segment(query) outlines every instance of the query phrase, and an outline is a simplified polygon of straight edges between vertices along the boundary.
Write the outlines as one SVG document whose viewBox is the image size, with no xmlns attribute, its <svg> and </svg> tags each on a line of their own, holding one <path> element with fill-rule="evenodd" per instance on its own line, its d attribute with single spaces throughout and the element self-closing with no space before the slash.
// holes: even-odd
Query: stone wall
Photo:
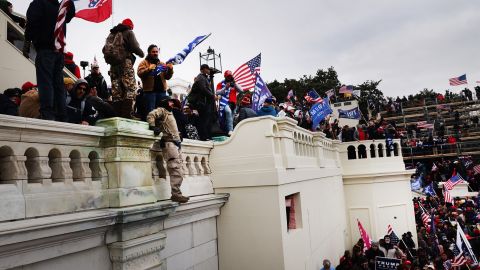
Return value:
<svg viewBox="0 0 480 270">
<path fill-rule="evenodd" d="M 218 267 L 216 220 L 229 195 L 214 194 L 210 176 L 209 154 L 213 144 L 206 142 L 185 141 L 182 145 L 185 177 L 181 191 L 192 198 L 188 203 L 179 205 L 168 200 L 170 196 L 169 174 L 155 138 L 146 123 L 118 118 L 102 120 L 94 127 L 0 115 L 0 210 L 0 269 L 136 269 L 214 269 Z"/>
</svg>

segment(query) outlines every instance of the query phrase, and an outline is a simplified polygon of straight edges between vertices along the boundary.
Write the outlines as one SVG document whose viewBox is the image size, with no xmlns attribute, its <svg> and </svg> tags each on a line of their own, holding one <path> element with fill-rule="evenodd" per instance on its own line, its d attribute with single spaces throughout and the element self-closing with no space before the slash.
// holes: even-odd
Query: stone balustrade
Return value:
<svg viewBox="0 0 480 270">
<path fill-rule="evenodd" d="M 210 156 L 212 167 L 215 173 L 214 187 L 225 187 L 257 185 L 259 180 L 265 185 L 274 184 L 285 181 L 293 181 L 288 176 L 295 170 L 314 170 L 322 168 L 331 168 L 338 169 L 340 165 L 337 148 L 338 141 L 327 139 L 324 133 L 308 131 L 297 126 L 297 122 L 289 118 L 259 117 L 245 120 L 239 123 L 230 139 L 224 142 L 215 143 L 214 150 Z M 310 176 L 296 173 L 295 176 L 308 177 Z M 276 177 L 266 177 L 272 174 L 283 176 Z M 247 179 L 243 176 L 246 172 L 250 175 Z"/>
<path fill-rule="evenodd" d="M 339 144 L 338 152 L 341 158 L 342 167 L 344 175 L 359 174 L 365 173 L 372 174 L 386 172 L 396 172 L 404 170 L 404 164 L 399 139 L 395 139 L 393 142 L 393 149 L 388 151 L 385 140 L 371 140 L 348 142 Z"/>
<path fill-rule="evenodd" d="M 13 220 L 111 207 L 121 207 L 149 203 L 170 198 L 170 186 L 165 162 L 157 145 L 156 139 L 146 123 L 118 118 L 102 120 L 94 127 L 57 122 L 0 115 L 0 193 L 2 197 L 0 204 L 0 221 Z M 182 145 L 185 176 L 181 191 L 190 196 L 213 194 L 213 189 L 210 178 L 209 154 L 213 143 L 186 140 Z"/>
</svg>

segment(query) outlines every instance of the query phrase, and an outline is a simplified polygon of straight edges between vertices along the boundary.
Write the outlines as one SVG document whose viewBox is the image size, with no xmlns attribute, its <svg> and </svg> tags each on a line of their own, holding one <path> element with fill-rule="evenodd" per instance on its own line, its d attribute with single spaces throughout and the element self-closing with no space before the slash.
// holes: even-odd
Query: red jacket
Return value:
<svg viewBox="0 0 480 270">
<path fill-rule="evenodd" d="M 229 102 L 237 104 L 237 91 L 235 87 L 230 87 L 229 100 Z M 225 87 L 225 82 L 224 80 L 220 82 L 217 85 L 216 89 L 217 91 L 220 90 Z"/>
<path fill-rule="evenodd" d="M 360 141 L 364 140 L 368 139 L 367 138 L 366 139 L 367 135 L 363 129 L 362 128 L 358 128 L 358 133 L 359 139 Z"/>
</svg>

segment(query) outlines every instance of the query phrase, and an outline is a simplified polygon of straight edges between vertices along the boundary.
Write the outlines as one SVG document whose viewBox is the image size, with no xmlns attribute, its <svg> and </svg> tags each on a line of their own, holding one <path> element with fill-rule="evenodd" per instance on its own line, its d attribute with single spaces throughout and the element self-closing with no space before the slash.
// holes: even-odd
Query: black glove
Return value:
<svg viewBox="0 0 480 270">
<path fill-rule="evenodd" d="M 26 41 L 25 39 L 24 43 L 24 47 L 23 45 L 22 51 L 23 55 L 27 58 L 29 58 L 30 49 L 31 45 L 31 41 Z"/>
<path fill-rule="evenodd" d="M 181 142 L 179 141 L 175 141 L 174 143 L 180 150 L 181 148 Z"/>
<path fill-rule="evenodd" d="M 156 136 L 160 135 L 161 131 L 159 127 L 154 126 L 150 126 L 149 128 L 151 131 L 152 129 L 155 136 Z"/>
</svg>

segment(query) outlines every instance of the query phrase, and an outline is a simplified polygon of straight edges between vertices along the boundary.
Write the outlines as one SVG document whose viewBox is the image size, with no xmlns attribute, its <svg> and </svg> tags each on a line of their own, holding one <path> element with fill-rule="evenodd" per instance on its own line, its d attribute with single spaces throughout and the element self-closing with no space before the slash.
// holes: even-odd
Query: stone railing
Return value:
<svg viewBox="0 0 480 270">
<path fill-rule="evenodd" d="M 344 175 L 369 173 L 372 174 L 386 172 L 392 172 L 403 171 L 405 167 L 404 164 L 399 139 L 395 139 L 393 142 L 393 149 L 389 150 L 386 144 L 385 140 L 368 140 L 362 141 L 346 142 L 339 144 L 339 151 Z"/>
<path fill-rule="evenodd" d="M 289 181 L 286 172 L 291 173 L 294 169 L 301 170 L 315 170 L 321 168 L 333 168 L 337 169 L 340 165 L 337 147 L 338 142 L 326 138 L 324 133 L 318 132 L 312 132 L 299 127 L 295 121 L 289 118 L 259 117 L 242 121 L 236 128 L 231 138 L 225 142 L 215 143 L 214 150 L 210 157 L 212 166 L 215 172 L 214 187 L 241 186 L 258 185 L 258 177 L 265 176 L 261 183 L 268 185 L 275 185 L 283 181 Z M 265 177 L 272 173 L 283 176 L 279 177 Z M 248 178 L 242 177 L 247 172 L 252 176 Z"/>
<path fill-rule="evenodd" d="M 0 221 L 14 220 L 94 209 L 129 206 L 155 202 L 159 200 L 166 200 L 170 198 L 170 188 L 167 170 L 160 151 L 154 144 L 157 139 L 149 129 L 147 123 L 118 118 L 100 120 L 95 127 L 0 115 L 0 193 L 2 197 L 0 204 Z M 212 194 L 213 190 L 210 178 L 209 154 L 213 143 L 193 141 L 185 141 L 182 146 L 184 162 L 185 179 L 181 190 L 189 196 Z"/>
</svg>

